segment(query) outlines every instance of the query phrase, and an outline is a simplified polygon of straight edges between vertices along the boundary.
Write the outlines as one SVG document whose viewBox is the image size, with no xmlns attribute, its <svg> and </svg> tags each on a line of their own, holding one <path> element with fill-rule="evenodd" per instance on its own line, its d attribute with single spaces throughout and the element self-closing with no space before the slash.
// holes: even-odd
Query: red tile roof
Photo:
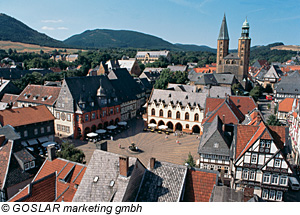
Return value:
<svg viewBox="0 0 300 215">
<path fill-rule="evenodd" d="M 56 173 L 52 173 L 44 177 L 37 181 L 31 183 L 24 188 L 18 193 L 9 200 L 9 202 L 14 202 L 18 201 L 25 202 L 53 202 L 56 198 Z"/>
<path fill-rule="evenodd" d="M 57 99 L 59 95 L 61 87 L 52 86 L 34 85 L 28 85 L 22 92 L 18 98 L 17 101 L 31 103 L 48 105 L 53 106 Z"/>
<path fill-rule="evenodd" d="M 53 115 L 51 113 L 46 106 L 42 105 L 39 106 L 10 109 L 0 111 L 0 121 L 2 125 L 3 126 L 8 125 L 8 124 L 14 127 L 18 127 L 19 126 L 32 124 L 41 122 L 50 121 L 54 120 L 55 119 Z"/>
<path fill-rule="evenodd" d="M 230 96 L 230 98 L 236 106 L 245 116 L 246 113 L 247 115 L 250 110 L 250 112 L 254 109 L 258 107 L 256 103 L 255 102 L 252 97 L 242 96 Z"/>
<path fill-rule="evenodd" d="M 207 98 L 206 100 L 205 115 L 206 117 L 208 112 L 209 112 L 213 113 L 204 119 L 203 118 L 202 125 L 206 122 L 212 122 L 215 117 L 215 116 L 219 115 L 220 119 L 224 120 L 223 119 L 223 115 L 225 115 L 225 124 L 236 124 L 243 121 L 245 119 L 245 115 L 254 110 L 257 106 L 253 99 L 251 97 L 237 96 L 232 96 L 228 97 L 226 102 L 225 98 Z"/>
<path fill-rule="evenodd" d="M 281 69 L 283 72 L 296 71 L 300 71 L 300 65 L 293 65 L 289 66 L 281 67 Z"/>
<path fill-rule="evenodd" d="M 14 103 L 18 97 L 20 95 L 17 95 L 5 93 L 2 98 L 1 101 L 1 102 L 10 103 L 10 102 Z"/>
<path fill-rule="evenodd" d="M 288 113 L 288 112 L 292 111 L 293 101 L 294 103 L 294 98 L 286 98 L 280 102 L 278 106 L 278 111 L 280 112 L 284 112 Z M 298 99 L 296 99 L 296 106 L 298 103 Z"/>
<path fill-rule="evenodd" d="M 236 159 L 237 159 L 245 153 L 259 138 L 273 140 L 278 149 L 282 149 L 286 140 L 286 135 L 288 135 L 286 129 L 286 127 L 280 126 L 266 126 L 263 121 L 258 125 L 238 125 L 237 128 L 237 133 L 236 152 L 236 156 L 235 154 Z"/>
<path fill-rule="evenodd" d="M 185 195 L 184 196 L 184 201 L 191 202 L 209 202 L 213 189 L 216 184 L 217 177 L 217 173 L 210 172 L 198 170 L 190 169 L 188 169 L 186 183 Z"/>
<path fill-rule="evenodd" d="M 236 160 L 240 155 L 241 153 L 247 145 L 247 144 L 253 136 L 258 129 L 259 128 L 258 126 L 242 125 L 238 125 L 237 128 L 237 134 L 236 151 L 236 156 L 235 154 Z"/>
<path fill-rule="evenodd" d="M 0 146 L 0 188 L 1 190 L 5 183 L 5 180 L 9 165 L 10 161 L 11 152 L 13 143 L 10 141 L 8 141 L 4 146 Z"/>
<path fill-rule="evenodd" d="M 76 190 L 75 185 L 79 185 L 84 174 L 86 170 L 86 166 L 85 165 L 73 162 L 59 158 L 56 158 L 56 159 L 52 161 L 46 160 L 38 173 L 35 178 L 34 181 L 36 181 L 55 171 L 57 172 L 57 188 L 56 186 L 57 192 L 57 201 L 61 201 L 63 200 L 67 202 L 71 202 L 75 194 Z M 61 181 L 66 177 L 69 172 L 71 174 L 70 179 L 66 182 Z"/>
</svg>

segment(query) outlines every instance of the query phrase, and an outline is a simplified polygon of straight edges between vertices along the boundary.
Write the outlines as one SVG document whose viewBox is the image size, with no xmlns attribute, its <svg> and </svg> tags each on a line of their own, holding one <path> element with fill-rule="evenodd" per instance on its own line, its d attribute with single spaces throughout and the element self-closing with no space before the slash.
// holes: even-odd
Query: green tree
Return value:
<svg viewBox="0 0 300 215">
<path fill-rule="evenodd" d="M 278 119 L 277 119 L 275 115 L 270 115 L 267 120 L 267 123 L 268 125 L 281 126 L 281 124 Z"/>
<path fill-rule="evenodd" d="M 257 101 L 260 96 L 261 98 L 262 94 L 262 88 L 261 86 L 257 86 L 255 87 L 250 91 L 249 95 L 252 96 L 255 101 Z"/>
<path fill-rule="evenodd" d="M 62 145 L 61 152 L 60 150 L 57 154 L 58 157 L 66 159 L 72 161 L 82 163 L 84 162 L 85 155 L 84 155 L 83 151 L 76 148 L 75 147 L 75 146 L 67 141 L 65 142 L 63 142 Z"/>
<path fill-rule="evenodd" d="M 195 167 L 196 164 L 195 163 L 193 156 L 192 157 L 191 152 L 189 152 L 188 157 L 185 161 L 185 165 L 186 163 L 189 164 L 190 167 Z"/>
<path fill-rule="evenodd" d="M 161 71 L 160 76 L 156 81 L 154 85 L 154 88 L 159 89 L 166 89 L 168 84 L 169 83 L 186 84 L 188 80 L 188 76 L 187 72 L 183 72 L 179 71 L 173 72 L 168 69 L 165 69 Z"/>
<path fill-rule="evenodd" d="M 242 87 L 240 83 L 235 83 L 237 84 L 233 84 L 231 88 L 233 93 L 236 95 L 243 95 L 243 92 Z"/>
</svg>

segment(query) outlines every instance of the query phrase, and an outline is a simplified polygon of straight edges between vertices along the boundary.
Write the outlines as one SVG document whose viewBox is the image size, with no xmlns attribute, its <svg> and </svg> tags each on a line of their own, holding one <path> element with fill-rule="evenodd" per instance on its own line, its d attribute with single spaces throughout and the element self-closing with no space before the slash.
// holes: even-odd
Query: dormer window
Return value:
<svg viewBox="0 0 300 215">
<path fill-rule="evenodd" d="M 90 106 L 94 107 L 94 102 L 90 102 Z"/>
<path fill-rule="evenodd" d="M 117 102 L 118 100 L 117 96 L 115 99 L 114 97 L 114 101 Z"/>
<path fill-rule="evenodd" d="M 47 98 L 47 96 L 44 96 L 42 99 L 42 101 L 45 101 Z"/>
<path fill-rule="evenodd" d="M 85 103 L 81 103 L 83 104 L 81 105 L 84 110 L 85 107 Z"/>
</svg>

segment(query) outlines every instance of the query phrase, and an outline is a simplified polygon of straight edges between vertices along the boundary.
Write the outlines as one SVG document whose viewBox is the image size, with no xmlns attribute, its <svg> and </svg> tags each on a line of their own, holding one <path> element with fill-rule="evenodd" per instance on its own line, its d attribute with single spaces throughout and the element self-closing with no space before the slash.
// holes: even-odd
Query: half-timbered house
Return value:
<svg viewBox="0 0 300 215">
<path fill-rule="evenodd" d="M 237 189 L 254 188 L 254 193 L 263 199 L 269 201 L 282 201 L 284 194 L 288 189 L 288 176 L 292 175 L 293 172 L 289 163 L 286 158 L 286 154 L 288 131 L 288 127 L 276 126 L 268 126 L 263 122 L 259 122 L 255 125 L 237 125 L 235 128 L 235 137 L 234 139 L 235 143 L 233 172 L 234 176 L 233 186 Z"/>
</svg>

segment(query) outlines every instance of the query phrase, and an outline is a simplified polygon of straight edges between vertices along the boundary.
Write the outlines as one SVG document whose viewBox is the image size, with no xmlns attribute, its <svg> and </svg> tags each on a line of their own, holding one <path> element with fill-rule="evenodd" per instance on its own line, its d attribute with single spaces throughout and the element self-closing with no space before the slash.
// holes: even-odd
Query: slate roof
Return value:
<svg viewBox="0 0 300 215">
<path fill-rule="evenodd" d="M 183 72 L 187 71 L 188 67 L 189 66 L 183 65 L 169 65 L 168 64 L 167 69 L 171 69 L 169 70 L 173 72 L 179 71 Z"/>
<path fill-rule="evenodd" d="M 218 174 L 220 174 L 216 171 L 206 170 L 194 168 L 190 168 L 192 169 L 188 169 L 186 181 L 186 185 L 185 189 L 184 200 L 186 202 L 209 202 L 211 199 L 213 191 L 215 188 L 217 184 L 218 178 Z"/>
<path fill-rule="evenodd" d="M 214 98 L 219 97 L 223 98 L 227 95 L 231 95 L 230 96 L 232 95 L 231 88 L 229 87 L 223 86 L 225 87 L 221 86 L 211 86 L 209 89 L 205 88 L 204 88 L 202 92 L 209 92 L 209 97 L 216 97 Z"/>
<path fill-rule="evenodd" d="M 200 142 L 198 149 L 198 153 L 201 154 L 214 154 L 226 156 L 230 156 L 230 151 L 231 143 L 230 139 L 227 134 L 223 132 L 222 127 L 223 124 L 219 117 L 217 115 L 209 126 L 203 133 L 201 137 Z M 215 143 L 218 143 L 218 147 L 216 149 L 214 146 Z"/>
<path fill-rule="evenodd" d="M 9 109 L 0 111 L 0 121 L 2 126 L 8 125 L 8 124 L 14 127 L 18 127 L 19 126 L 32 124 L 41 122 L 50 121 L 54 120 L 54 117 L 49 110 L 48 110 L 46 106 L 42 105 L 39 106 L 29 107 L 28 107 L 13 109 Z"/>
<path fill-rule="evenodd" d="M 49 86 L 37 85 L 33 85 L 29 84 L 20 94 L 17 100 L 19 102 L 24 102 L 48 105 L 50 106 L 54 106 L 55 103 L 60 92 L 61 87 Z"/>
<path fill-rule="evenodd" d="M 154 169 L 150 171 L 146 171 L 136 200 L 138 202 L 179 202 L 182 195 L 183 188 L 185 181 L 187 171 L 187 167 L 180 165 L 164 162 L 155 161 Z"/>
<path fill-rule="evenodd" d="M 131 180 L 135 182 L 141 180 L 145 169 L 142 165 L 137 158 L 129 157 L 129 168 L 128 177 L 121 176 L 119 173 L 119 157 L 120 155 L 112 153 L 99 150 L 95 150 L 90 161 L 85 173 L 82 179 L 78 189 L 73 199 L 73 202 L 107 202 L 112 201 L 117 202 L 126 201 L 133 198 L 134 199 L 140 183 L 134 183 L 131 185 L 129 184 Z M 133 197 L 127 194 L 128 192 L 133 193 Z M 127 187 L 133 187 L 132 189 L 127 191 Z M 110 186 L 111 182 L 114 185 Z M 94 179 L 97 177 L 97 180 Z M 137 172 L 134 174 L 132 173 Z"/>
<path fill-rule="evenodd" d="M 120 68 L 124 68 L 128 70 L 129 71 L 131 71 L 132 67 L 133 67 L 135 62 L 136 62 L 136 59 L 135 58 L 131 58 L 128 60 L 118 60 L 118 62 L 120 66 Z"/>
<path fill-rule="evenodd" d="M 210 201 L 215 202 L 243 202 L 244 200 L 244 195 L 243 191 L 238 191 L 225 186 L 215 186 L 214 190 L 213 191 L 212 200 Z"/>
<path fill-rule="evenodd" d="M 155 73 L 159 73 L 164 69 L 166 68 L 159 68 L 161 67 L 157 68 L 146 67 L 143 72 L 150 72 Z"/>
<path fill-rule="evenodd" d="M 53 160 L 46 159 L 39 171 L 33 180 L 33 182 L 36 182 L 47 176 L 52 173 L 57 173 L 56 180 L 56 198 L 52 200 L 58 202 L 62 201 L 71 202 L 77 190 L 76 186 L 79 185 L 86 170 L 86 165 L 74 162 L 60 158 L 57 158 Z M 45 194 L 47 192 L 44 192 L 44 196 Z"/>
<path fill-rule="evenodd" d="M 23 77 L 27 74 L 32 74 L 33 72 L 37 72 L 43 74 L 41 75 L 45 75 L 49 73 L 53 73 L 53 71 L 52 70 L 44 69 L 38 69 L 24 70 L 20 70 L 16 68 L 0 68 L 0 77 L 4 77 L 2 78 L 10 80 L 15 79 L 19 79 Z"/>
<path fill-rule="evenodd" d="M 162 101 L 166 104 L 173 102 L 174 105 L 177 105 L 177 102 L 181 104 L 181 105 L 185 107 L 188 103 L 191 106 L 199 105 L 203 109 L 205 105 L 205 100 L 209 93 L 205 93 L 185 92 L 168 90 L 154 89 L 152 93 L 152 95 L 150 99 L 150 103 L 154 102 L 156 99 L 156 102 Z"/>
<path fill-rule="evenodd" d="M 133 78 L 128 72 L 126 69 L 118 69 L 111 71 L 108 75 L 108 77 L 111 83 L 115 90 L 116 94 L 121 101 L 123 102 L 127 102 L 129 101 L 138 99 L 137 96 L 138 94 L 142 94 L 143 92 L 139 86 Z"/>
<path fill-rule="evenodd" d="M 228 30 L 226 20 L 226 18 L 225 13 L 224 15 L 221 26 L 218 38 L 218 40 L 229 40 Z"/>
<path fill-rule="evenodd" d="M 189 92 L 197 92 L 197 87 L 195 86 L 188 85 L 178 84 L 168 83 L 167 89 L 176 91 Z"/>
<path fill-rule="evenodd" d="M 231 53 L 224 57 L 225 60 L 229 59 L 238 60 L 241 58 L 238 56 L 238 55 L 238 53 Z"/>
<path fill-rule="evenodd" d="M 234 82 L 235 77 L 234 74 L 214 74 L 214 76 L 218 84 L 221 84 L 232 85 Z"/>
<path fill-rule="evenodd" d="M 13 143 L 12 141 L 8 141 L 6 144 L 0 147 L 0 187 L 2 190 L 5 184 L 8 170 L 11 156 L 12 151 Z"/>
<path fill-rule="evenodd" d="M 10 199 L 7 201 L 12 202 L 53 202 L 56 198 L 56 174 L 55 172 L 53 173 L 48 175 L 44 177 L 37 181 L 32 182 L 25 187 Z"/>
<path fill-rule="evenodd" d="M 32 161 L 36 160 L 35 159 L 35 157 L 29 153 L 26 149 L 23 149 L 17 152 L 13 153 L 16 158 L 20 160 L 24 163 Z"/>
<path fill-rule="evenodd" d="M 19 135 L 16 133 L 14 128 L 10 125 L 6 125 L 6 126 L 0 128 L 0 135 L 4 135 L 6 139 L 12 140 L 16 140 L 20 139 L 20 135 Z"/>
<path fill-rule="evenodd" d="M 142 91 L 151 92 L 153 87 L 149 82 L 147 78 L 139 78 L 135 77 L 134 79 L 139 85 L 142 90 Z"/>
<path fill-rule="evenodd" d="M 71 94 L 75 104 L 75 111 L 85 111 L 89 112 L 93 110 L 97 110 L 100 108 L 99 104 L 97 100 L 97 93 L 100 86 L 101 84 L 102 91 L 107 99 L 109 98 L 111 99 L 111 103 L 109 104 L 105 104 L 105 106 L 110 105 L 114 105 L 121 104 L 118 102 L 113 101 L 115 100 L 113 99 L 117 97 L 115 91 L 115 90 L 111 83 L 107 77 L 103 75 L 99 76 L 93 76 L 77 77 L 65 78 L 65 82 Z M 78 104 L 81 102 L 85 102 L 85 108 L 81 108 Z M 87 101 L 90 99 L 94 102 L 94 106 L 91 106 L 89 102 Z"/>
<path fill-rule="evenodd" d="M 35 158 L 35 167 L 25 171 L 22 169 L 15 156 L 11 156 L 11 158 L 9 166 L 9 170 L 7 174 L 7 180 L 5 186 L 6 187 L 11 187 L 15 185 L 25 181 L 29 179 L 33 179 L 36 174 L 43 163 L 44 162 L 44 158 L 37 156 Z M 14 147 L 13 151 L 14 153 L 18 153 L 18 149 L 19 151 L 21 147 L 19 146 L 15 146 L 15 144 L 14 143 Z M 29 157 L 30 157 L 30 155 L 26 155 Z M 27 153 L 29 153 L 28 150 Z"/>
<path fill-rule="evenodd" d="M 272 78 L 279 79 L 283 74 L 279 67 L 276 65 L 272 65 L 268 71 L 264 76 L 264 78 Z"/>
<path fill-rule="evenodd" d="M 168 57 L 167 56 L 169 53 L 169 51 L 164 50 L 162 51 L 138 51 L 136 55 L 136 58 L 143 57 L 145 57 L 146 54 L 149 54 L 151 58 L 152 57 L 156 57 L 159 58 L 157 57 L 162 56 Z"/>
<path fill-rule="evenodd" d="M 294 94 L 300 94 L 300 75 L 297 71 L 287 76 L 282 76 L 280 82 L 275 84 L 274 89 L 277 93 Z"/>
</svg>

